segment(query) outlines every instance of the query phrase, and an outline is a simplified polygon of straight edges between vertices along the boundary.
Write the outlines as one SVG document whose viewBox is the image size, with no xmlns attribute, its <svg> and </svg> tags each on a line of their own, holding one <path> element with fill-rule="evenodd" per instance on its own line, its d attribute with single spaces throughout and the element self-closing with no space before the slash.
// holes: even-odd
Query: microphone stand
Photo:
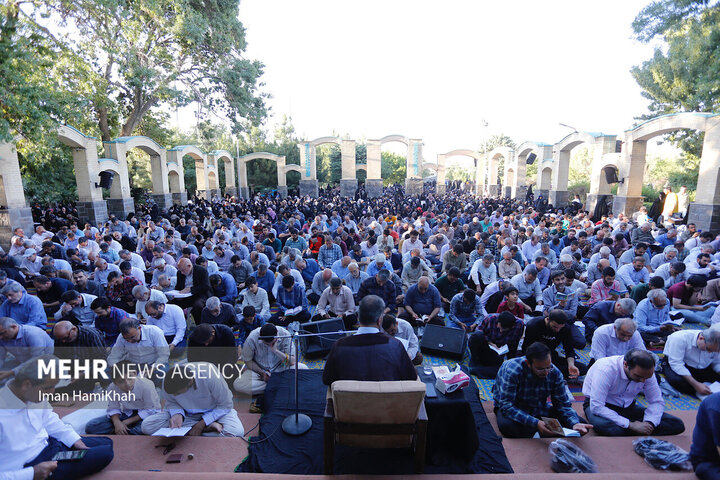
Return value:
<svg viewBox="0 0 720 480">
<path fill-rule="evenodd" d="M 299 436 L 309 431 L 312 426 L 312 419 L 307 415 L 299 412 L 299 360 L 300 354 L 299 341 L 299 337 L 326 336 L 335 334 L 352 333 L 342 330 L 335 332 L 310 333 L 301 335 L 294 331 L 292 338 L 294 342 L 296 359 L 295 364 L 295 377 L 294 381 L 295 397 L 295 413 L 291 414 L 284 419 L 282 423 L 282 429 L 287 435 Z"/>
</svg>

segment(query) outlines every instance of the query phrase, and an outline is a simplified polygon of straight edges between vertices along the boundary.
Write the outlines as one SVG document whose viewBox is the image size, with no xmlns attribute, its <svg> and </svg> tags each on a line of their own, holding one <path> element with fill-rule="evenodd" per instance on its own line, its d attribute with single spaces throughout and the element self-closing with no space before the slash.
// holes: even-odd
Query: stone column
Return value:
<svg viewBox="0 0 720 480">
<path fill-rule="evenodd" d="M 235 177 L 235 171 L 232 157 L 226 157 L 224 161 L 225 163 L 225 178 L 226 182 L 225 189 L 225 193 L 234 196 L 238 196 L 238 190 L 236 186 Z"/>
<path fill-rule="evenodd" d="M 406 162 L 406 176 L 405 193 L 409 196 L 418 196 L 422 194 L 423 190 L 423 179 L 422 175 L 423 171 L 422 148 L 422 140 L 418 139 L 408 139 L 408 152 Z"/>
<path fill-rule="evenodd" d="M 556 207 L 563 207 L 567 205 L 568 201 L 568 179 L 569 171 L 570 151 L 559 151 L 554 154 L 551 190 L 549 196 L 549 202 Z"/>
<path fill-rule="evenodd" d="M 237 162 L 237 175 L 239 187 L 238 193 L 240 197 L 248 199 L 250 195 L 247 177 L 247 162 L 240 157 Z M 278 181 L 279 183 L 280 173 L 281 169 L 279 163 L 277 167 L 278 173 Z"/>
<path fill-rule="evenodd" d="M 313 197 L 318 197 L 318 183 L 316 175 L 316 153 L 315 146 L 308 142 L 304 142 L 297 145 L 300 151 L 301 169 L 301 179 L 299 185 L 300 195 L 309 195 Z"/>
<path fill-rule="evenodd" d="M 382 196 L 383 190 L 383 182 L 381 178 L 381 143 L 377 140 L 368 140 L 366 145 L 367 151 L 366 177 L 365 188 L 368 198 L 373 198 Z"/>
<path fill-rule="evenodd" d="M 20 227 L 28 238 L 34 233 L 34 224 L 31 210 L 27 205 L 25 197 L 16 149 L 14 144 L 0 143 L 0 243 L 5 249 L 9 249 L 14 229 Z"/>
<path fill-rule="evenodd" d="M 697 228 L 716 234 L 720 232 L 720 118 L 713 117 L 707 119 L 701 160 L 699 168 L 698 182 L 695 201 L 689 205 L 688 222 L 696 224 Z"/>
<path fill-rule="evenodd" d="M 340 184 L 340 195 L 346 197 L 354 197 L 358 187 L 358 184 L 356 176 L 356 144 L 354 140 L 341 140 L 341 166 L 342 170 Z"/>
<path fill-rule="evenodd" d="M 631 214 L 639 209 L 643 204 L 642 190 L 644 173 L 646 158 L 646 153 L 647 141 L 634 141 L 628 136 L 623 144 L 620 157 L 618 173 L 619 179 L 624 181 L 618 185 L 617 195 L 613 197 L 613 213 L 617 214 L 620 213 Z M 599 181 L 599 176 L 603 173 L 598 171 L 596 181 Z M 700 182 L 697 183 L 699 188 Z"/>
<path fill-rule="evenodd" d="M 121 219 L 125 219 L 129 213 L 134 212 L 134 201 L 130 194 L 129 179 L 127 164 L 125 145 L 123 142 L 113 141 L 104 142 L 105 152 L 109 159 L 116 162 L 119 173 L 114 179 L 110 193 L 111 197 L 107 201 L 108 214 L 112 214 Z M 101 169 L 104 159 L 100 159 Z"/>
<path fill-rule="evenodd" d="M 446 157 L 444 154 L 440 154 L 437 156 L 436 189 L 436 194 L 445 194 L 446 190 L 446 171 L 445 169 Z"/>
<path fill-rule="evenodd" d="M 277 159 L 276 165 L 277 169 L 277 174 L 278 192 L 282 198 L 286 198 L 288 195 L 288 188 L 286 184 L 287 173 L 286 170 L 286 156 L 282 156 Z"/>
<path fill-rule="evenodd" d="M 78 196 L 77 208 L 80 220 L 98 224 L 105 222 L 108 218 L 108 213 L 107 204 L 103 197 L 102 189 L 96 185 L 99 181 L 99 173 L 100 173 L 97 143 L 96 139 L 87 138 L 86 148 L 72 148 L 73 158 Z M 113 181 L 121 182 L 119 178 L 114 178 Z"/>
</svg>

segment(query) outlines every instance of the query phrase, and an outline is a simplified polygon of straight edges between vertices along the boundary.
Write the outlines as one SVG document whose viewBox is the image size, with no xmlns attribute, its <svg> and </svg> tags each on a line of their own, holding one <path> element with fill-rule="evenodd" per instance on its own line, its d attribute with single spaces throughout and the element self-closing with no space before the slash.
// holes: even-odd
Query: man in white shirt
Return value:
<svg viewBox="0 0 720 480">
<path fill-rule="evenodd" d="M 354 329 L 357 323 L 357 318 L 355 301 L 352 292 L 349 287 L 345 286 L 340 278 L 334 277 L 330 281 L 330 286 L 324 290 L 318 302 L 316 313 L 312 320 L 316 321 L 324 319 L 337 318 L 342 318 L 346 330 Z"/>
<path fill-rule="evenodd" d="M 165 370 L 169 357 L 169 348 L 162 330 L 155 325 L 141 325 L 138 319 L 126 318 L 120 322 L 119 327 L 120 333 L 108 356 L 108 365 L 112 366 L 122 360 L 127 360 L 138 365 L 154 365 L 156 369 Z M 159 384 L 160 376 L 155 370 L 156 375 L 153 376 L 153 381 Z"/>
<path fill-rule="evenodd" d="M 132 290 L 132 295 L 136 300 L 135 311 L 136 317 L 140 320 L 147 319 L 147 314 L 145 310 L 145 306 L 148 301 L 156 301 L 165 304 L 169 303 L 165 294 L 161 291 L 157 289 L 151 289 L 143 285 L 136 285 Z"/>
<path fill-rule="evenodd" d="M 142 423 L 142 432 L 147 435 L 151 435 L 161 428 L 172 428 L 191 427 L 186 436 L 207 436 L 240 437 L 244 436 L 244 428 L 233 405 L 233 396 L 219 369 L 214 364 L 200 362 L 177 366 L 168 372 L 163 382 L 163 392 L 166 400 L 165 411 L 145 418 Z"/>
<path fill-rule="evenodd" d="M 116 365 L 112 371 L 113 382 L 106 390 L 113 395 L 108 401 L 106 415 L 93 419 L 86 424 L 85 431 L 90 434 L 142 435 L 141 424 L 146 417 L 162 412 L 159 396 L 153 382 L 138 375 L 137 368 L 128 362 L 124 361 Z"/>
<path fill-rule="evenodd" d="M 15 376 L 14 380 L 0 390 L 0 473 L 0 478 L 10 480 L 24 480 L 52 478 L 72 480 L 96 473 L 106 467 L 113 459 L 112 439 L 104 437 L 80 437 L 71 426 L 62 422 L 43 396 L 51 393 L 59 380 L 40 375 L 38 361 L 42 359 L 46 363 L 57 362 L 57 357 L 43 356 L 36 360 L 24 363 Z M 51 461 L 55 454 L 72 450 L 86 450 L 85 456 L 79 460 L 63 462 Z"/>
<path fill-rule="evenodd" d="M 592 337 L 592 344 L 590 352 L 591 363 L 606 357 L 619 355 L 623 355 L 628 351 L 632 349 L 637 349 L 646 350 L 641 336 L 633 319 L 626 316 L 626 318 L 617 318 L 614 323 L 603 325 L 597 328 Z"/>
<path fill-rule="evenodd" d="M 421 365 L 423 361 L 423 356 L 419 350 L 419 341 L 410 323 L 403 319 L 399 319 L 392 315 L 384 314 L 382 322 L 383 330 L 389 335 L 401 341 L 407 352 L 410 359 L 414 365 Z"/>
<path fill-rule="evenodd" d="M 162 330 L 169 348 L 170 354 L 173 358 L 179 356 L 182 352 L 186 344 L 185 333 L 187 328 L 187 324 L 183 310 L 177 305 L 151 300 L 145 304 L 145 312 L 148 314 L 147 323 L 158 327 Z"/>
<path fill-rule="evenodd" d="M 605 436 L 648 435 L 674 435 L 682 433 L 685 428 L 682 420 L 664 412 L 664 401 L 655 376 L 655 359 L 649 352 L 639 349 L 631 349 L 623 356 L 617 355 L 600 359 L 589 369 L 584 382 L 582 391 L 585 396 L 584 408 L 588 420 L 597 434 Z M 648 406 L 644 408 L 636 403 L 636 398 L 641 392 L 644 396 Z"/>
<path fill-rule="evenodd" d="M 711 391 L 705 382 L 713 383 L 720 380 L 720 330 L 720 326 L 714 326 L 702 331 L 694 330 L 680 330 L 667 337 L 664 349 L 663 371 L 669 383 L 678 391 L 691 395 L 697 394 L 704 395 L 711 395 Z"/>
</svg>

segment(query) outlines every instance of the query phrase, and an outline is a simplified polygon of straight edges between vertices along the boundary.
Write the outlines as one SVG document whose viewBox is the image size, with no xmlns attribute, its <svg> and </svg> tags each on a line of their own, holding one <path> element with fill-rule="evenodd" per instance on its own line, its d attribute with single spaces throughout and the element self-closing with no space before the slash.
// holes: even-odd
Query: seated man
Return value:
<svg viewBox="0 0 720 480">
<path fill-rule="evenodd" d="M 95 316 L 95 320 L 94 327 L 103 334 L 106 346 L 112 346 L 120 333 L 119 328 L 121 321 L 129 317 L 126 311 L 111 305 L 110 300 L 104 297 L 98 297 L 91 304 L 91 308 Z"/>
<path fill-rule="evenodd" d="M 502 291 L 504 298 L 496 309 L 497 313 L 508 312 L 520 319 L 525 319 L 525 313 L 532 313 L 532 309 L 528 306 L 522 303 L 519 298 L 519 293 L 517 288 L 511 284 Z"/>
<path fill-rule="evenodd" d="M 362 282 L 369 278 L 368 274 L 360 269 L 356 262 L 351 262 L 348 266 L 348 270 L 349 272 L 344 278 L 345 285 L 350 288 L 354 296 L 356 303 L 358 302 L 357 296 L 359 292 Z"/>
<path fill-rule="evenodd" d="M 703 290 L 707 285 L 707 279 L 701 275 L 691 275 L 686 281 L 678 283 L 668 288 L 667 295 L 670 300 L 672 309 L 680 311 L 686 321 L 707 326 L 711 325 L 711 319 L 716 308 L 701 302 L 701 295 Z"/>
<path fill-rule="evenodd" d="M 233 385 L 235 379 L 239 377 L 239 366 L 237 362 L 240 356 L 233 332 L 228 326 L 221 324 L 213 324 L 205 323 L 195 327 L 188 340 L 188 346 L 187 361 L 191 363 L 204 362 L 213 364 L 218 368 L 229 387 Z"/>
<path fill-rule="evenodd" d="M 179 306 L 171 304 L 165 304 L 155 301 L 148 301 L 145 308 L 148 317 L 147 324 L 156 326 L 162 330 L 169 348 L 170 356 L 177 357 L 183 353 L 186 342 L 185 334 L 187 328 L 187 324 L 183 310 Z"/>
<path fill-rule="evenodd" d="M 113 459 L 113 441 L 105 437 L 80 437 L 71 426 L 62 422 L 47 401 L 43 399 L 43 394 L 51 394 L 59 380 L 40 374 L 40 361 L 31 361 L 22 365 L 12 382 L 0 389 L 0 432 L 4 432 L 0 440 L 0 478 L 17 479 L 50 479 L 71 480 L 91 475 L 105 468 Z M 85 456 L 79 460 L 60 462 L 50 460 L 58 453 L 72 450 L 86 450 Z M 57 357 L 44 356 L 39 358 L 46 362 L 57 362 Z"/>
<path fill-rule="evenodd" d="M 450 309 L 450 303 L 454 296 L 460 293 L 465 289 L 465 285 L 460 278 L 460 270 L 456 267 L 452 267 L 447 271 L 446 275 L 441 276 L 434 284 L 440 294 L 443 307 L 447 313 Z"/>
<path fill-rule="evenodd" d="M 346 286 L 342 285 L 341 279 L 337 277 L 333 277 L 330 281 L 330 285 L 323 293 L 319 299 L 315 315 L 312 320 L 317 321 L 322 319 L 337 318 L 342 318 L 346 330 L 350 330 L 354 328 L 357 321 L 355 302 L 351 290 Z"/>
<path fill-rule="evenodd" d="M 660 436 L 681 434 L 685 428 L 682 420 L 664 412 L 665 403 L 655 375 L 655 361 L 653 355 L 643 349 L 631 349 L 623 355 L 616 355 L 599 359 L 588 371 L 582 390 L 585 396 L 584 409 L 589 422 L 597 434 L 605 436 L 620 436 L 649 435 Z M 642 407 L 636 403 L 637 395 L 643 393 L 647 408 Z"/>
<path fill-rule="evenodd" d="M 661 265 L 653 274 L 653 277 L 657 277 L 662 278 L 666 289 L 676 284 L 683 282 L 689 278 L 689 276 L 686 271 L 686 265 L 681 262 L 673 262 L 673 263 Z"/>
<path fill-rule="evenodd" d="M 574 321 L 577 315 L 578 303 L 578 295 L 574 292 L 567 288 L 565 274 L 564 270 L 556 270 L 551 273 L 550 277 L 551 285 L 543 291 L 543 313 L 546 314 L 552 310 L 559 309 L 564 311 L 570 320 Z"/>
<path fill-rule="evenodd" d="M 663 323 L 670 320 L 670 303 L 664 290 L 660 289 L 655 289 L 648 292 L 647 298 L 639 302 L 634 313 L 634 319 L 644 342 L 652 347 L 664 344 L 666 337 L 682 328 L 673 324 Z"/>
<path fill-rule="evenodd" d="M 599 326 L 613 323 L 617 318 L 632 317 L 636 307 L 636 302 L 628 298 L 623 298 L 616 301 L 607 300 L 598 302 L 591 307 L 582 319 L 582 321 L 585 326 L 585 337 L 586 341 L 591 342 L 593 333 Z"/>
<path fill-rule="evenodd" d="M 711 327 L 703 331 L 693 330 L 681 330 L 668 336 L 664 348 L 663 371 L 668 382 L 679 392 L 689 394 L 711 395 L 711 391 L 705 382 L 713 383 L 720 380 L 720 327 Z"/>
<path fill-rule="evenodd" d="M 120 334 L 112 347 L 107 359 L 108 366 L 112 366 L 123 360 L 139 365 L 155 366 L 156 368 L 153 374 L 153 382 L 160 385 L 161 375 L 158 371 L 167 369 L 169 355 L 169 348 L 162 330 L 154 325 L 141 325 L 137 319 L 127 318 L 120 322 L 119 327 Z"/>
<path fill-rule="evenodd" d="M 504 299 L 504 290 L 513 284 L 509 281 L 501 278 L 497 282 L 487 285 L 480 298 L 482 311 L 482 315 L 486 315 L 492 313 L 497 313 L 497 310 L 500 304 Z"/>
<path fill-rule="evenodd" d="M 690 459 L 697 477 L 701 480 L 714 480 L 720 477 L 720 425 L 718 421 L 720 417 L 720 393 L 716 393 L 703 400 L 699 407 L 690 451 Z"/>
<path fill-rule="evenodd" d="M 96 359 L 106 359 L 107 351 L 103 334 L 98 330 L 90 326 L 74 325 L 70 322 L 64 320 L 56 323 L 52 333 L 55 343 L 55 355 L 62 359 L 70 359 L 82 361 L 92 361 Z M 70 369 L 73 379 L 69 385 L 55 389 L 55 393 L 78 391 L 92 391 L 95 386 L 96 380 L 92 376 L 76 374 L 72 364 Z"/>
<path fill-rule="evenodd" d="M 243 292 L 241 306 L 243 308 L 251 306 L 255 309 L 257 317 L 263 322 L 267 321 L 270 317 L 270 308 L 268 294 L 264 289 L 259 288 L 257 281 L 255 277 L 248 277 L 246 280 L 246 288 Z"/>
<path fill-rule="evenodd" d="M 357 297 L 359 301 L 369 295 L 379 296 L 383 301 L 385 305 L 385 313 L 389 313 L 393 314 L 397 311 L 396 300 L 396 285 L 390 279 L 390 271 L 386 269 L 382 269 L 374 277 L 370 277 L 362 282 Z"/>
<path fill-rule="evenodd" d="M 245 306 L 242 310 L 241 318 L 236 326 L 238 333 L 237 342 L 239 352 L 241 352 L 241 348 L 247 338 L 252 331 L 264 325 L 265 323 L 261 318 L 257 316 L 255 308 L 251 306 Z M 237 355 L 240 356 L 240 353 Z"/>
<path fill-rule="evenodd" d="M 209 279 L 214 296 L 218 297 L 223 302 L 230 304 L 234 304 L 238 294 L 237 285 L 234 278 L 229 273 L 221 271 L 210 276 Z"/>
<path fill-rule="evenodd" d="M 112 383 L 107 390 L 109 397 L 106 415 L 92 420 L 87 423 L 85 430 L 89 434 L 142 435 L 141 422 L 149 416 L 160 413 L 162 409 L 159 396 L 152 381 L 138 375 L 136 367 L 126 361 L 118 363 L 117 368 L 112 369 Z M 126 400 L 117 400 L 125 395 Z"/>
<path fill-rule="evenodd" d="M 7 298 L 0 306 L 0 317 L 10 317 L 16 320 L 19 324 L 35 326 L 45 330 L 47 325 L 47 317 L 42 302 L 38 297 L 28 294 L 25 290 L 18 282 L 14 284 L 7 284 L 2 290 L 2 294 Z"/>
<path fill-rule="evenodd" d="M 244 428 L 233 405 L 233 396 L 223 377 L 214 365 L 203 363 L 189 363 L 180 367 L 169 370 L 163 381 L 162 388 L 166 395 L 165 411 L 145 418 L 142 423 L 142 432 L 147 435 L 151 435 L 161 428 L 169 428 L 192 427 L 186 436 L 207 436 L 240 437 L 244 436 Z"/>
<path fill-rule="evenodd" d="M 140 285 L 137 279 L 131 276 L 125 276 L 116 272 L 111 272 L 107 278 L 106 297 L 111 301 L 113 306 L 120 308 L 129 313 L 135 312 L 135 304 L 136 300 L 132 293 L 133 287 Z"/>
<path fill-rule="evenodd" d="M 323 293 L 330 285 L 331 278 L 335 278 L 335 275 L 330 268 L 326 268 L 318 272 L 314 277 L 312 283 L 311 290 L 306 297 L 311 304 L 316 305 Z"/>
<path fill-rule="evenodd" d="M 473 332 L 470 336 L 468 344 L 471 355 L 469 365 L 470 373 L 480 378 L 494 379 L 505 358 L 514 358 L 517 353 L 519 343 L 525 327 L 522 320 L 518 319 L 509 312 L 505 312 L 498 314 L 492 314 L 485 317 L 480 324 L 475 324 L 470 328 Z M 501 355 L 491 347 L 500 348 L 507 345 L 508 353 Z"/>
<path fill-rule="evenodd" d="M 614 323 L 604 325 L 595 330 L 590 352 L 590 365 L 602 358 L 617 355 L 623 355 L 628 351 L 632 349 L 645 349 L 640 333 L 637 329 L 636 325 L 632 318 L 625 317 L 616 319 Z"/>
<path fill-rule="evenodd" d="M 33 284 L 37 291 L 37 294 L 43 303 L 46 312 L 51 315 L 55 313 L 59 309 L 61 301 L 61 297 L 63 293 L 73 288 L 72 282 L 61 278 L 49 278 L 43 275 L 33 276 Z"/>
<path fill-rule="evenodd" d="M 531 308 L 541 310 L 543 301 L 542 298 L 542 290 L 537 277 L 538 275 L 538 271 L 535 265 L 531 265 L 526 268 L 524 272 L 513 277 L 511 280 L 512 285 L 518 289 L 520 300 Z"/>
<path fill-rule="evenodd" d="M 4 383 L 18 372 L 22 364 L 29 360 L 46 354 L 51 355 L 54 349 L 54 342 L 45 331 L 35 326 L 18 324 L 15 320 L 9 317 L 0 317 L 0 384 Z M 12 358 L 7 358 L 9 353 Z"/>
<path fill-rule="evenodd" d="M 147 314 L 145 310 L 145 306 L 148 301 L 157 301 L 161 303 L 168 303 L 168 297 L 161 291 L 154 288 L 149 288 L 143 285 L 137 285 L 132 290 L 132 296 L 136 299 L 135 310 L 135 314 L 138 319 L 146 321 L 147 319 Z"/>
<path fill-rule="evenodd" d="M 217 297 L 210 297 L 206 302 L 206 304 L 202 311 L 200 321 L 196 324 L 202 324 L 206 323 L 213 324 L 223 324 L 232 329 L 236 327 L 238 322 L 234 307 L 230 304 L 223 302 Z"/>
<path fill-rule="evenodd" d="M 446 325 L 450 327 L 463 329 L 466 332 L 470 331 L 472 325 L 476 323 L 482 315 L 481 312 L 480 300 L 473 290 L 468 288 L 462 292 L 455 295 L 452 299 L 449 313 L 447 317 Z"/>
<path fill-rule="evenodd" d="M 294 367 L 297 355 L 290 333 L 284 328 L 267 322 L 265 325 L 252 331 L 244 342 L 242 350 L 242 358 L 245 364 L 242 376 L 235 381 L 233 386 L 234 390 L 240 393 L 256 395 L 263 393 L 271 375 Z M 305 365 L 300 363 L 298 369 L 308 369 Z"/>
<path fill-rule="evenodd" d="M 587 305 L 592 305 L 600 301 L 609 300 L 616 300 L 619 298 L 619 294 L 615 293 L 611 293 L 612 291 L 621 292 L 626 291 L 619 281 L 615 279 L 615 270 L 611 267 L 606 267 L 602 272 L 602 278 L 594 281 L 591 286 L 591 295 Z"/>
<path fill-rule="evenodd" d="M 291 276 L 287 276 L 283 278 L 283 288 L 278 291 L 277 303 L 278 305 L 278 312 L 273 315 L 268 321 L 279 326 L 286 326 L 295 321 L 302 323 L 309 321 L 311 317 L 308 310 L 307 299 L 303 288 L 295 283 L 295 279 Z"/>
<path fill-rule="evenodd" d="M 439 292 L 435 286 L 431 285 L 429 277 L 424 276 L 419 279 L 417 283 L 409 288 L 405 296 L 404 303 L 404 310 L 397 316 L 404 319 L 416 327 L 424 327 L 425 324 L 431 323 L 443 326 L 446 324 L 443 319 L 444 313 Z M 418 334 L 422 337 L 422 332 Z"/>
<path fill-rule="evenodd" d="M 403 380 L 413 380 L 417 379 L 417 373 L 404 347 L 400 341 L 391 337 L 381 330 L 382 319 L 385 311 L 385 304 L 380 297 L 373 295 L 368 295 L 361 300 L 358 311 L 360 327 L 355 335 L 341 338 L 334 343 L 326 361 L 323 372 L 323 383 L 329 386 L 337 380 L 380 381 Z"/>
<path fill-rule="evenodd" d="M 92 302 L 98 297 L 87 294 L 82 294 L 72 289 L 63 293 L 61 296 L 62 303 L 59 309 L 55 312 L 54 317 L 57 322 L 65 320 L 75 325 L 80 325 L 93 326 L 95 321 L 96 316 L 91 307 Z"/>
<path fill-rule="evenodd" d="M 499 429 L 503 436 L 510 438 L 532 438 L 537 432 L 542 436 L 556 436 L 547 427 L 541 417 L 555 418 L 564 426 L 585 434 L 593 427 L 580 419 L 571 406 L 571 399 L 562 373 L 552 362 L 550 349 L 544 344 L 538 342 L 529 345 L 525 350 L 525 356 L 508 360 L 500 367 L 493 390 L 494 408 Z M 547 401 L 549 396 L 552 401 L 551 407 Z"/>
<path fill-rule="evenodd" d="M 565 377 L 574 379 L 586 373 L 588 367 L 580 362 L 576 362 L 575 345 L 571 329 L 571 321 L 563 310 L 556 309 L 550 311 L 546 317 L 537 317 L 531 320 L 526 324 L 525 337 L 523 344 L 523 350 L 528 346 L 537 342 L 544 343 L 550 350 L 553 364 L 558 367 Z M 562 343 L 565 356 L 561 357 L 556 349 Z"/>
<path fill-rule="evenodd" d="M 414 365 L 421 365 L 423 361 L 423 356 L 419 349 L 419 341 L 413 330 L 412 326 L 406 320 L 398 319 L 394 315 L 385 314 L 383 317 L 382 326 L 383 330 L 389 335 L 401 341 L 405 347 L 408 355 Z"/>
<path fill-rule="evenodd" d="M 617 273 L 618 277 L 630 292 L 637 286 L 648 282 L 650 277 L 648 269 L 646 267 L 646 262 L 644 258 L 640 256 L 635 256 L 631 264 L 626 264 L 618 268 Z"/>
</svg>

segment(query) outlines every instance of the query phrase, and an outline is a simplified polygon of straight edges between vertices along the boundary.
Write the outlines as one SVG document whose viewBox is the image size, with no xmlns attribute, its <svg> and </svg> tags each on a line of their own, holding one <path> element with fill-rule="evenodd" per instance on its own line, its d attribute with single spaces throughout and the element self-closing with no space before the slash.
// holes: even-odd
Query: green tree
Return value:
<svg viewBox="0 0 720 480">
<path fill-rule="evenodd" d="M 44 2 L 27 2 L 27 18 L 59 47 L 68 73 L 80 86 L 76 92 L 90 108 L 102 140 L 109 140 L 116 135 L 126 136 L 134 133 L 144 117 L 154 108 L 168 106 L 184 106 L 196 102 L 200 118 L 211 112 L 222 112 L 231 122 L 235 132 L 243 131 L 248 124 L 258 125 L 266 115 L 265 95 L 257 91 L 263 66 L 260 62 L 242 58 L 246 46 L 244 29 L 238 18 L 238 0 L 82 0 L 48 0 Z"/>
<path fill-rule="evenodd" d="M 495 148 L 503 146 L 514 149 L 516 147 L 516 143 L 508 136 L 503 133 L 492 135 L 486 142 L 484 142 L 480 145 L 479 152 L 484 155 L 487 147 L 487 153 L 492 152 Z M 498 162 L 498 176 L 497 180 L 498 184 L 502 184 L 504 175 L 504 164 L 505 160 L 502 156 Z"/>
<path fill-rule="evenodd" d="M 406 157 L 392 152 L 383 152 L 381 154 L 381 177 L 383 180 L 383 185 L 387 186 L 397 184 L 404 184 L 406 177 Z"/>
<path fill-rule="evenodd" d="M 651 101 L 648 114 L 640 118 L 646 119 L 659 115 L 680 112 L 716 112 L 720 104 L 720 18 L 720 3 L 703 0 L 655 0 L 640 11 L 633 23 L 633 29 L 638 40 L 645 42 L 660 40 L 660 45 L 656 47 L 652 58 L 633 68 L 630 72 L 643 90 L 643 95 Z M 669 139 L 686 153 L 699 156 L 701 151 L 703 136 L 697 132 L 685 130 L 669 134 Z"/>
</svg>

